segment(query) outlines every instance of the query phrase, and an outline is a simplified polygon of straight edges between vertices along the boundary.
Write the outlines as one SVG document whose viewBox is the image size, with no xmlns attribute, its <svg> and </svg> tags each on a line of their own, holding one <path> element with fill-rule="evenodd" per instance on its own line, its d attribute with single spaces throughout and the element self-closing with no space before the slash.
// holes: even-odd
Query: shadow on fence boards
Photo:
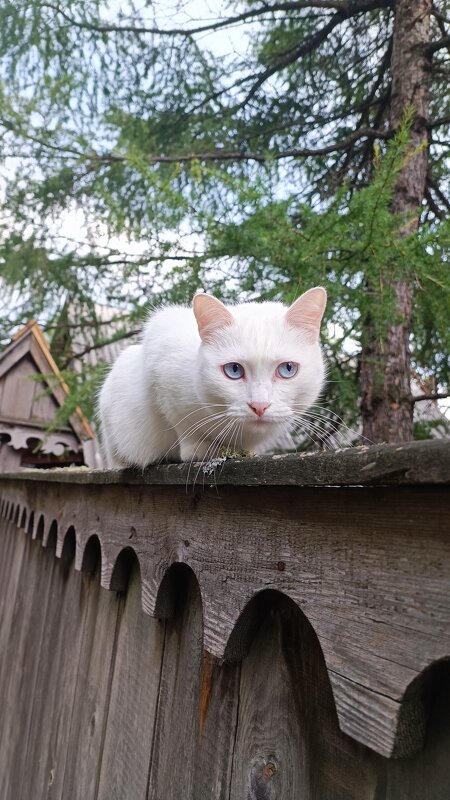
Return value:
<svg viewBox="0 0 450 800">
<path fill-rule="evenodd" d="M 69 469 L 0 475 L 0 800 L 311 800 L 448 800 L 450 796 L 450 544 L 448 504 L 450 453 L 446 442 L 426 442 L 400 446 L 387 445 L 325 454 L 230 460 L 221 465 L 166 465 L 138 474 Z"/>
</svg>

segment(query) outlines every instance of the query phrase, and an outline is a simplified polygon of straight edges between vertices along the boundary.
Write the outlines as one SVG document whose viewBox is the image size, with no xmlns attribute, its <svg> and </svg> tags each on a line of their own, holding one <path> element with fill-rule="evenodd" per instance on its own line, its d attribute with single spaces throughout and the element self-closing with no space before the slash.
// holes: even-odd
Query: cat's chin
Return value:
<svg viewBox="0 0 450 800">
<path fill-rule="evenodd" d="M 247 423 L 254 427 L 258 428 L 261 427 L 266 426 L 266 427 L 277 423 L 280 420 L 275 420 L 270 418 L 260 417 L 252 418 L 248 418 Z"/>
</svg>

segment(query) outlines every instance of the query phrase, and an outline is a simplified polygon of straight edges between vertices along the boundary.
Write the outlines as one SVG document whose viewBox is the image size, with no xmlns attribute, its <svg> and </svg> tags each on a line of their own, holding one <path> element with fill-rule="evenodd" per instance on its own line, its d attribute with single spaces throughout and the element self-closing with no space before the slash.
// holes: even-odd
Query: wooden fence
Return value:
<svg viewBox="0 0 450 800">
<path fill-rule="evenodd" d="M 124 474 L 71 469 L 0 476 L 0 800 L 293 800 L 448 800 L 450 793 L 450 617 L 449 444 L 428 442 L 403 446 L 380 446 L 328 454 L 235 460 L 208 467 L 173 465 Z"/>
</svg>

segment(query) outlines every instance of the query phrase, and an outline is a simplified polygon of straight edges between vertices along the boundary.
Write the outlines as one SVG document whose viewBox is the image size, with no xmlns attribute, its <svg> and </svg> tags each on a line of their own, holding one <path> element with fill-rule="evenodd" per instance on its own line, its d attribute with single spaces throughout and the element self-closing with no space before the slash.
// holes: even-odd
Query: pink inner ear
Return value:
<svg viewBox="0 0 450 800">
<path fill-rule="evenodd" d="M 312 341 L 316 341 L 319 337 L 321 321 L 325 309 L 327 297 L 325 289 L 321 287 L 317 287 L 307 291 L 291 305 L 286 314 L 286 320 L 291 325 L 302 329 L 308 334 L 308 338 Z"/>
<path fill-rule="evenodd" d="M 225 306 L 218 299 L 211 295 L 199 294 L 194 297 L 193 304 L 193 309 L 197 322 L 200 336 L 203 341 L 210 339 L 217 331 L 233 323 L 233 316 Z"/>
</svg>

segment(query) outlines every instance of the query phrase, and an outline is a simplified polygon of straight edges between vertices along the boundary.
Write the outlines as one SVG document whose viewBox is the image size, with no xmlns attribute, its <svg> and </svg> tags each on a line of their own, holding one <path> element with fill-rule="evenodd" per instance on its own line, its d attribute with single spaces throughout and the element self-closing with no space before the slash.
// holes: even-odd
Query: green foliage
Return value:
<svg viewBox="0 0 450 800">
<path fill-rule="evenodd" d="M 7 299 L 0 324 L 0 341 L 6 342 L 12 329 L 34 316 L 52 332 L 69 305 L 81 305 L 84 326 L 96 328 L 96 302 L 117 306 L 134 327 L 151 306 L 162 301 L 188 302 L 200 286 L 231 300 L 243 297 L 280 298 L 288 303 L 309 286 L 324 283 L 329 293 L 326 330 L 329 379 L 326 402 L 352 427 L 359 421 L 358 356 L 370 319 L 371 331 L 381 342 L 387 325 L 395 320 L 393 282 L 405 277 L 415 290 L 412 348 L 413 367 L 420 377 L 433 376 L 438 387 L 447 387 L 449 339 L 448 220 L 448 144 L 441 126 L 430 127 L 429 180 L 419 232 L 402 235 L 409 223 L 389 212 L 395 178 L 407 157 L 408 119 L 394 139 L 389 128 L 390 70 L 394 5 L 381 1 L 360 14 L 354 2 L 345 15 L 333 8 L 296 7 L 273 11 L 248 0 L 234 4 L 229 14 L 246 12 L 245 44 L 227 55 L 214 58 L 213 45 L 202 35 L 186 34 L 186 24 L 159 20 L 162 7 L 149 1 L 121 3 L 119 10 L 101 0 L 68 0 L 63 4 L 39 0 L 5 1 L 0 8 L 0 153 L 4 162 L 1 204 L 4 222 L 0 232 L 0 292 Z M 444 51 L 435 51 L 432 63 L 431 119 L 446 118 L 448 98 L 448 69 Z M 90 414 L 96 376 L 67 376 L 74 398 Z M 58 227 L 76 213 L 83 213 L 84 231 L 62 237 Z M 432 37 L 442 38 L 437 18 L 432 18 Z M 365 129 L 377 135 L 348 137 Z M 158 33 L 161 28 L 180 29 L 169 35 Z"/>
<path fill-rule="evenodd" d="M 96 398 L 101 384 L 105 377 L 108 368 L 106 364 L 86 365 L 82 372 L 67 370 L 61 370 L 61 378 L 68 388 L 69 392 L 63 405 L 58 410 L 46 429 L 49 433 L 57 430 L 68 423 L 69 418 L 81 408 L 88 419 L 94 421 L 96 416 Z M 55 381 L 54 374 L 36 374 L 31 375 L 30 379 L 42 384 L 42 395 L 52 394 L 51 386 Z"/>
<path fill-rule="evenodd" d="M 282 201 L 269 201 L 262 195 L 255 204 L 256 208 L 238 223 L 218 224 L 211 218 L 209 229 L 210 250 L 217 258 L 229 257 L 233 264 L 228 273 L 240 290 L 264 299 L 278 299 L 290 304 L 302 291 L 314 285 L 326 285 L 329 297 L 325 320 L 328 324 L 326 346 L 330 369 L 327 402 L 353 426 L 358 418 L 357 356 L 364 343 L 365 329 L 364 320 L 371 319 L 371 334 L 383 341 L 387 326 L 398 320 L 395 309 L 395 281 L 405 280 L 415 285 L 414 330 L 411 346 L 413 367 L 419 375 L 434 375 L 439 385 L 447 386 L 450 378 L 447 355 L 450 351 L 450 283 L 448 278 L 450 243 L 450 220 L 416 230 L 415 225 L 409 235 L 400 234 L 408 225 L 409 219 L 391 212 L 390 207 L 395 183 L 407 153 L 407 120 L 404 127 L 390 144 L 384 158 L 379 162 L 370 185 L 350 194 L 343 186 L 325 212 L 314 211 L 307 205 L 299 204 L 295 195 Z M 209 289 L 208 274 L 205 270 L 202 281 Z"/>
</svg>

